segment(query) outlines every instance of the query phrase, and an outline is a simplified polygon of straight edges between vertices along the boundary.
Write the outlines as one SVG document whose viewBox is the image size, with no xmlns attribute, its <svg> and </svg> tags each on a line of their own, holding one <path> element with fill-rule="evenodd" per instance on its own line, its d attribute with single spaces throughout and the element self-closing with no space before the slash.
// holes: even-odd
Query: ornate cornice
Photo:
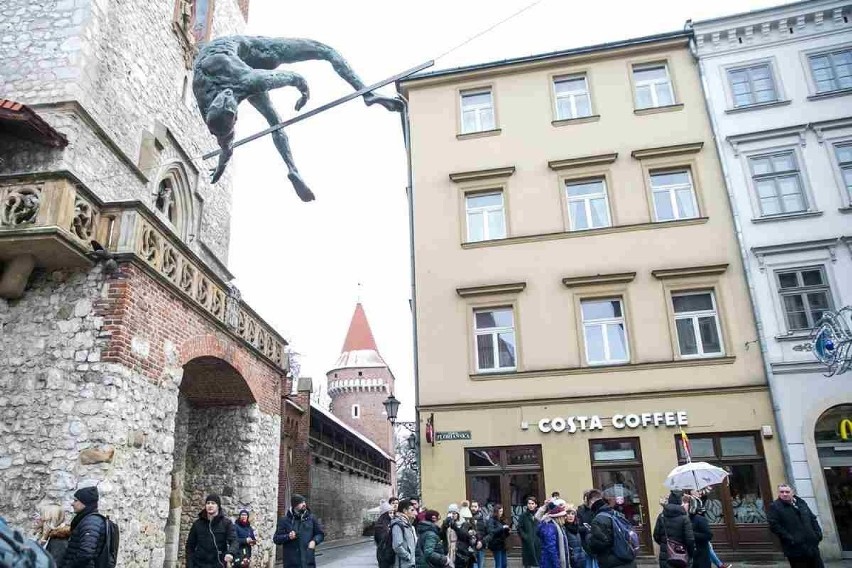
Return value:
<svg viewBox="0 0 852 568">
<path fill-rule="evenodd" d="M 496 179 L 508 177 L 514 174 L 516 168 L 513 166 L 506 166 L 508 167 L 495 168 L 480 170 L 452 173 L 448 174 L 451 181 L 457 183 L 482 180 L 487 179 Z"/>
<path fill-rule="evenodd" d="M 568 169 L 592 166 L 608 164 L 612 163 L 617 159 L 618 153 L 607 153 L 598 155 L 586 156 L 548 161 L 548 166 L 551 170 L 558 171 Z"/>
<path fill-rule="evenodd" d="M 484 296 L 504 294 L 518 294 L 526 288 L 526 282 L 514 282 L 512 283 L 506 283 L 457 288 L 456 291 L 459 296 L 464 298 Z"/>
<path fill-rule="evenodd" d="M 652 270 L 652 275 L 656 278 L 662 280 L 680 278 L 684 278 L 700 276 L 718 275 L 724 273 L 728 267 L 728 263 L 710 265 L 690 267 L 675 268 Z"/>
<path fill-rule="evenodd" d="M 567 277 L 562 279 L 563 286 L 570 288 L 594 285 L 609 284 L 619 284 L 628 283 L 635 280 L 636 272 L 627 272 L 623 273 L 602 274 L 574 277 Z"/>
</svg>

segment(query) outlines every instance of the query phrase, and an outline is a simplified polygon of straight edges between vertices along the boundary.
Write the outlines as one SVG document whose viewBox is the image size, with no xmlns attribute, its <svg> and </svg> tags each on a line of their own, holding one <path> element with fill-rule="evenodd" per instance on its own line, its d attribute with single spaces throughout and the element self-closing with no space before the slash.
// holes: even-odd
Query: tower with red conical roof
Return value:
<svg viewBox="0 0 852 568">
<path fill-rule="evenodd" d="M 355 307 L 351 322 L 340 354 L 332 369 L 327 372 L 328 393 L 331 398 L 331 412 L 342 421 L 377 444 L 393 456 L 392 428 L 387 419 L 383 402 L 393 390 L 395 378 L 388 366 L 380 355 L 362 304 L 358 302 Z"/>
</svg>

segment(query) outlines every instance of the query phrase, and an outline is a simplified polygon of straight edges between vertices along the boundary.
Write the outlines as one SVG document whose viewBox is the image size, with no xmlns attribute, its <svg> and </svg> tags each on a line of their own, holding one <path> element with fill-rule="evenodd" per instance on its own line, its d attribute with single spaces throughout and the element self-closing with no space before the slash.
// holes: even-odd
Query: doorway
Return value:
<svg viewBox="0 0 852 568">
<path fill-rule="evenodd" d="M 837 405 L 825 412 L 816 423 L 815 438 L 819 458 L 826 484 L 826 488 L 835 524 L 843 558 L 852 558 L 852 404 Z"/>
<path fill-rule="evenodd" d="M 641 547 L 640 555 L 653 555 L 652 534 L 652 524 L 655 519 L 650 518 L 643 469 L 640 443 L 638 438 L 623 438 L 621 439 L 596 439 L 590 440 L 592 471 L 594 486 L 600 489 L 603 497 L 613 509 L 623 514 L 630 523 L 639 538 Z"/>
</svg>

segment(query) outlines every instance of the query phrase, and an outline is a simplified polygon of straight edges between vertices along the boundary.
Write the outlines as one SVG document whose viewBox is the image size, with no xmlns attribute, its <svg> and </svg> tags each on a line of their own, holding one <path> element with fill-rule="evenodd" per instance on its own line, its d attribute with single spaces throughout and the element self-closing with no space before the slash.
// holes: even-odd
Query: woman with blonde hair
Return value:
<svg viewBox="0 0 852 568">
<path fill-rule="evenodd" d="M 34 532 L 34 537 L 59 566 L 68 545 L 70 534 L 70 527 L 65 521 L 65 512 L 61 506 L 49 503 L 41 503 L 37 507 L 33 520 Z"/>
</svg>

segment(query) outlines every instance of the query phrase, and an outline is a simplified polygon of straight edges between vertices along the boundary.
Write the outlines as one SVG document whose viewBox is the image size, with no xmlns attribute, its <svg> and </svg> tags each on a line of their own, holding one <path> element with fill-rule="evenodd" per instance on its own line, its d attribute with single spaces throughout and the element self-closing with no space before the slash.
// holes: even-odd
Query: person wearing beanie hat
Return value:
<svg viewBox="0 0 852 568">
<path fill-rule="evenodd" d="M 525 502 L 526 506 L 518 521 L 517 530 L 521 540 L 522 563 L 525 568 L 530 567 L 538 567 L 541 555 L 541 542 L 537 532 L 538 525 L 538 521 L 535 516 L 538 508 L 537 498 L 531 495 L 527 497 Z"/>
<path fill-rule="evenodd" d="M 98 512 L 99 493 L 96 486 L 79 488 L 74 494 L 74 500 L 72 505 L 75 515 L 70 524 L 71 532 L 66 552 L 62 559 L 61 568 L 94 568 L 97 554 L 104 544 L 106 533 L 106 521 Z"/>
<path fill-rule="evenodd" d="M 471 511 L 469 502 L 466 500 L 462 500 L 460 506 L 459 513 L 462 520 L 468 522 L 472 519 L 473 515 L 472 511 Z"/>
<path fill-rule="evenodd" d="M 378 549 L 388 536 L 390 531 L 390 525 L 397 511 L 399 500 L 396 496 L 392 496 L 386 501 L 383 500 L 380 504 L 380 514 L 374 524 L 374 541 Z"/>
<path fill-rule="evenodd" d="M 657 519 L 653 531 L 653 540 L 660 545 L 659 564 L 661 568 L 670 568 L 667 541 L 676 541 L 684 546 L 690 560 L 694 559 L 695 547 L 695 538 L 692 524 L 687 513 L 692 499 L 689 495 L 685 495 L 682 491 L 674 490 L 669 495 L 666 504 Z"/>
<path fill-rule="evenodd" d="M 252 553 L 252 547 L 257 544 L 256 536 L 253 528 L 250 523 L 250 512 L 246 509 L 242 509 L 239 514 L 235 522 L 235 529 L 237 538 L 239 553 L 235 563 L 236 566 L 249 566 Z"/>
<path fill-rule="evenodd" d="M 540 555 L 539 564 L 540 568 L 570 568 L 570 549 L 568 541 L 563 529 L 567 514 L 567 503 L 559 497 L 548 499 L 543 506 L 539 508 L 534 518 L 541 521 L 537 528 L 537 535 L 540 541 Z"/>
<path fill-rule="evenodd" d="M 191 528 L 185 545 L 187 568 L 218 568 L 232 561 L 239 552 L 236 530 L 232 521 L 223 512 L 221 508 L 221 498 L 216 494 L 209 494 L 205 500 L 205 504 Z"/>
<path fill-rule="evenodd" d="M 279 519 L 273 539 L 274 543 L 282 545 L 283 559 L 284 568 L 312 568 L 316 566 L 315 549 L 324 539 L 324 533 L 321 523 L 311 513 L 304 496 L 294 493 L 291 499 L 291 507 L 284 516 Z"/>
</svg>

